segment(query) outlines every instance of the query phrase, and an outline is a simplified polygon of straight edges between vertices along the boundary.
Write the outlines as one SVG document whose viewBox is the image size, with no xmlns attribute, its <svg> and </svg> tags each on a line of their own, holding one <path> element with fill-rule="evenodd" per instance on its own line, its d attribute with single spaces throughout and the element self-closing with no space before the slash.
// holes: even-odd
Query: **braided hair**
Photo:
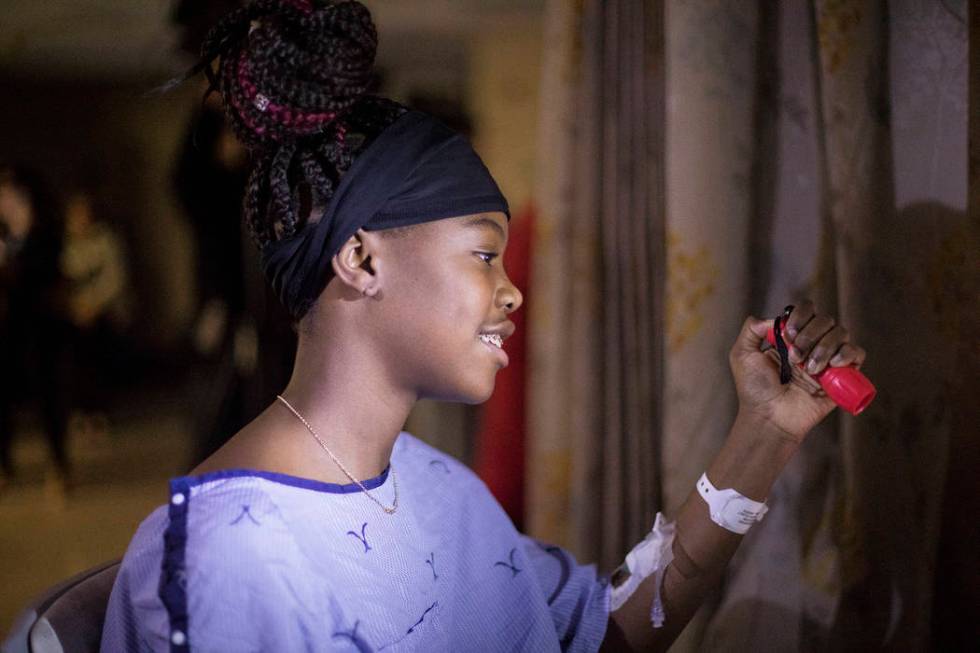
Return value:
<svg viewBox="0 0 980 653">
<path fill-rule="evenodd" d="M 361 150 L 408 109 L 394 101 L 367 95 L 377 48 L 377 33 L 368 9 L 355 0 L 252 0 L 214 25 L 202 45 L 202 60 L 190 74 L 203 69 L 209 80 L 208 94 L 219 90 L 230 125 L 251 154 L 252 166 L 243 200 L 243 218 L 257 246 L 294 235 L 314 207 L 326 206 L 341 178 Z"/>
</svg>

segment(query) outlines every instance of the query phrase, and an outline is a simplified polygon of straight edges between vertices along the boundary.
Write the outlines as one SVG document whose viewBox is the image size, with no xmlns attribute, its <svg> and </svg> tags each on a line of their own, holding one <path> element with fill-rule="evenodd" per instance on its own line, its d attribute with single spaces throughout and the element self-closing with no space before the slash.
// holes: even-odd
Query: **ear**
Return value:
<svg viewBox="0 0 980 653">
<path fill-rule="evenodd" d="M 359 229 L 355 234 L 351 236 L 332 259 L 331 264 L 335 277 L 346 287 L 357 294 L 372 297 L 376 296 L 380 289 L 377 270 L 378 261 L 379 237 L 374 233 Z"/>
</svg>

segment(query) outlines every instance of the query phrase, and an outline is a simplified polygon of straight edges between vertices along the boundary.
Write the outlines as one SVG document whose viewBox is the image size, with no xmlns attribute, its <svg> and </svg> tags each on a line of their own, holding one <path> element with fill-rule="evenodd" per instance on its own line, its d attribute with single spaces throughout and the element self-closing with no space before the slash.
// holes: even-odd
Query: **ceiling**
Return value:
<svg viewBox="0 0 980 653">
<path fill-rule="evenodd" d="M 177 29 L 169 23 L 173 0 L 4 0 L 0 27 L 0 74 L 35 77 L 80 78 L 147 78 L 175 73 L 186 67 L 188 60 L 179 52 Z M 545 0 L 363 0 L 373 13 L 381 38 L 379 65 L 391 67 L 395 62 L 437 60 L 454 65 L 440 53 L 456 51 L 452 43 L 458 43 L 488 20 L 540 13 Z"/>
</svg>

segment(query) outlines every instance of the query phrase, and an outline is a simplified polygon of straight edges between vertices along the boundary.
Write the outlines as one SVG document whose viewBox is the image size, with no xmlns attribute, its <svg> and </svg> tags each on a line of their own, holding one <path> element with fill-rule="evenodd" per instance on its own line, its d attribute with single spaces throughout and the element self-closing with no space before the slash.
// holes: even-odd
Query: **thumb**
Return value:
<svg viewBox="0 0 980 653">
<path fill-rule="evenodd" d="M 757 353 L 768 332 L 774 325 L 775 319 L 769 319 L 763 320 L 752 316 L 748 316 L 743 324 L 741 331 L 736 342 L 736 348 L 741 351 L 748 353 Z"/>
</svg>

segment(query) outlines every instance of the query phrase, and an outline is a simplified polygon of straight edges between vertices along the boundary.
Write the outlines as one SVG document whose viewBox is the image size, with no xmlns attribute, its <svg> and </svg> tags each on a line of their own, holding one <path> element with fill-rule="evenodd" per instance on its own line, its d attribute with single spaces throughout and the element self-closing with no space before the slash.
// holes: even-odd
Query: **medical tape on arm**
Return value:
<svg viewBox="0 0 980 653">
<path fill-rule="evenodd" d="M 654 574 L 655 591 L 651 609 L 651 621 L 656 629 L 663 625 L 665 616 L 661 596 L 661 584 L 664 571 L 673 559 L 672 543 L 675 535 L 675 524 L 665 520 L 662 514 L 658 513 L 653 527 L 649 534 L 627 554 L 625 562 L 612 575 L 611 610 L 615 611 L 625 604 L 643 581 Z"/>
</svg>

